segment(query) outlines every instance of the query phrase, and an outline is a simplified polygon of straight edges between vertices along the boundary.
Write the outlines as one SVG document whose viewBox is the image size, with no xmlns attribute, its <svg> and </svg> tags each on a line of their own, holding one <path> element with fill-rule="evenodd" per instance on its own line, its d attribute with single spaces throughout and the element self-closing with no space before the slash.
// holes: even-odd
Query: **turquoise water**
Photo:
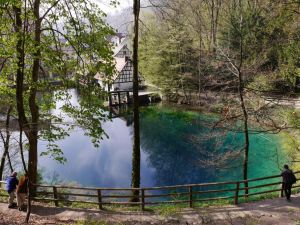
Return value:
<svg viewBox="0 0 300 225">
<path fill-rule="evenodd" d="M 158 182 L 162 185 L 207 182 L 235 180 L 242 180 L 242 173 L 243 151 L 239 152 L 243 147 L 244 141 L 243 133 L 234 131 L 220 130 L 213 130 L 212 128 L 218 119 L 215 115 L 201 114 L 194 112 L 188 112 L 166 107 L 149 107 L 142 110 L 142 114 L 141 125 L 142 129 L 141 134 L 142 146 L 145 152 L 149 154 L 148 160 L 150 165 L 160 171 L 156 176 Z M 253 178 L 271 175 L 279 173 L 283 159 L 280 150 L 280 142 L 278 136 L 269 134 L 251 134 L 250 139 L 249 166 L 249 178 Z"/>
<path fill-rule="evenodd" d="M 243 145 L 243 134 L 235 131 L 211 130 L 217 119 L 215 115 L 204 114 L 182 110 L 175 107 L 156 105 L 141 108 L 141 186 L 145 187 L 209 182 L 235 180 L 242 180 L 242 166 L 243 154 L 238 151 Z M 99 148 L 95 148 L 88 137 L 84 135 L 84 131 L 78 127 L 65 139 L 57 143 L 63 150 L 68 163 L 62 165 L 46 157 L 42 157 L 39 162 L 39 167 L 43 170 L 44 180 L 68 183 L 74 183 L 84 186 L 111 187 L 129 187 L 131 179 L 132 131 L 131 117 L 127 116 L 123 118 L 116 118 L 102 125 L 109 136 L 102 141 Z M 250 139 L 249 172 L 249 178 L 254 178 L 278 174 L 284 158 L 280 152 L 280 141 L 276 135 L 266 134 L 252 134 Z M 40 141 L 39 146 L 40 152 L 46 149 L 46 143 Z"/>
<path fill-rule="evenodd" d="M 212 129 L 218 120 L 216 115 L 198 113 L 180 110 L 175 107 L 157 106 L 144 108 L 141 112 L 141 137 L 143 150 L 148 154 L 148 160 L 150 167 L 155 168 L 156 172 L 154 179 L 156 185 L 165 185 L 188 184 L 228 181 L 234 181 L 243 180 L 243 175 L 242 171 L 243 159 L 244 134 L 239 131 L 239 127 L 226 127 L 229 129 Z M 285 161 L 285 158 L 280 150 L 280 140 L 278 136 L 259 132 L 250 136 L 250 145 L 248 171 L 248 179 L 276 175 L 280 173 L 280 169 Z M 278 182 L 279 179 L 263 181 L 249 183 L 249 186 L 254 186 L 272 182 Z M 201 189 L 230 189 L 235 188 L 235 185 L 225 185 L 222 187 L 212 187 Z M 214 193 L 204 197 L 213 197 L 226 194 Z M 257 192 L 257 190 L 251 190 L 250 193 Z M 253 130 L 259 130 L 258 128 L 252 127 Z M 278 188 L 278 185 L 271 187 Z M 229 195 L 233 193 L 225 193 Z"/>
</svg>

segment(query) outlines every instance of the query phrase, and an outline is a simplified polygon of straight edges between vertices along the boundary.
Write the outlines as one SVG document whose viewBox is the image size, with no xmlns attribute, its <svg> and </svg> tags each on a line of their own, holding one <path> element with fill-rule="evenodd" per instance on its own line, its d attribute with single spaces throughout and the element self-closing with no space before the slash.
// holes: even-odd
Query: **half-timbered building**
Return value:
<svg viewBox="0 0 300 225">
<path fill-rule="evenodd" d="M 131 52 L 126 43 L 126 41 L 125 41 L 120 44 L 120 45 L 116 47 L 114 51 L 115 67 L 116 71 L 112 78 L 108 81 L 105 76 L 104 74 L 96 74 L 95 78 L 97 79 L 99 84 L 107 91 L 128 91 L 133 89 L 133 64 L 131 58 L 130 60 Z M 140 87 L 142 87 L 146 84 L 143 78 L 139 73 L 139 81 Z"/>
</svg>

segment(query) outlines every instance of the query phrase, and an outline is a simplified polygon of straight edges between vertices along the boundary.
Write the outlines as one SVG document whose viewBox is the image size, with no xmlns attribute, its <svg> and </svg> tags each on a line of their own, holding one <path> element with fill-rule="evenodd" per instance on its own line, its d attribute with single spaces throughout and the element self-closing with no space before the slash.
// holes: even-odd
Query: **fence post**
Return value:
<svg viewBox="0 0 300 225">
<path fill-rule="evenodd" d="M 100 189 L 97 190 L 98 196 L 98 201 L 99 209 L 102 210 L 103 209 L 102 202 L 102 194 Z"/>
<path fill-rule="evenodd" d="M 58 207 L 59 206 L 58 203 L 58 198 L 57 187 L 53 186 L 53 194 L 55 206 Z"/>
<path fill-rule="evenodd" d="M 189 186 L 189 207 L 192 208 L 193 206 L 193 187 L 191 186 Z"/>
<path fill-rule="evenodd" d="M 237 205 L 238 203 L 239 191 L 240 187 L 240 183 L 238 181 L 236 184 L 235 196 L 234 200 L 234 204 Z"/>
<path fill-rule="evenodd" d="M 144 211 L 145 209 L 145 191 L 142 187 L 141 192 L 141 210 Z"/>
<path fill-rule="evenodd" d="M 278 197 L 283 197 L 284 195 L 283 194 L 284 186 L 283 188 L 284 183 L 282 182 L 280 185 L 280 190 L 281 188 L 280 192 L 280 196 Z"/>
<path fill-rule="evenodd" d="M 131 103 L 130 102 L 130 96 L 129 91 L 126 92 L 127 98 L 127 104 Z"/>
<path fill-rule="evenodd" d="M 121 96 L 119 91 L 118 94 L 118 104 L 121 105 Z"/>
</svg>

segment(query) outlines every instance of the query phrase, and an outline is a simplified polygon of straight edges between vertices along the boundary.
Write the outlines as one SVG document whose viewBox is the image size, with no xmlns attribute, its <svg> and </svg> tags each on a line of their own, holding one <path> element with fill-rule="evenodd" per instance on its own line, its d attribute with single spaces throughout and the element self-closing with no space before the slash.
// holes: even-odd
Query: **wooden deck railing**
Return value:
<svg viewBox="0 0 300 225">
<path fill-rule="evenodd" d="M 99 209 L 103 209 L 103 205 L 135 205 L 140 206 L 141 210 L 144 210 L 147 205 L 172 204 L 187 203 L 189 207 L 193 207 L 194 203 L 198 202 L 233 199 L 234 204 L 238 204 L 240 198 L 275 192 L 279 192 L 282 197 L 282 184 L 280 175 L 266 177 L 246 180 L 225 182 L 194 184 L 167 186 L 161 187 L 139 188 L 105 188 L 83 187 L 48 185 L 35 185 L 37 188 L 37 196 L 31 199 L 35 201 L 41 201 L 54 202 L 55 206 L 59 206 L 59 202 L 70 203 L 76 203 L 93 204 L 98 205 Z M 132 195 L 133 191 L 139 191 L 139 202 L 131 202 Z M 300 183 L 295 183 L 292 188 L 300 188 Z M 248 189 L 249 193 L 245 194 L 245 189 Z M 244 183 L 248 183 L 248 188 L 245 187 Z M 2 197 L 7 195 L 0 193 Z M 299 175 L 300 171 L 294 173 Z M 0 184 L 6 182 L 0 181 Z M 254 183 L 261 182 L 258 184 Z"/>
</svg>

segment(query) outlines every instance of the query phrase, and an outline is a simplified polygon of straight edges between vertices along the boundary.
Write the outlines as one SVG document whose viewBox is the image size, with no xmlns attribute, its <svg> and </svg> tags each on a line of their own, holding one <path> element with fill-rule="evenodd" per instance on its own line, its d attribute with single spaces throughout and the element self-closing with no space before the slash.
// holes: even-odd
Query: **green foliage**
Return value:
<svg viewBox="0 0 300 225">
<path fill-rule="evenodd" d="M 279 90 L 278 83 L 279 81 L 284 82 L 282 79 L 278 78 L 279 75 L 275 73 L 269 73 L 265 74 L 257 74 L 253 79 L 247 86 L 249 86 L 247 87 L 254 90 L 258 90 L 262 92 L 270 92 Z M 280 91 L 282 91 L 281 89 Z"/>
<path fill-rule="evenodd" d="M 262 41 L 266 34 L 265 28 L 266 26 L 266 19 L 264 18 L 260 9 L 250 7 L 246 7 L 242 9 L 234 8 L 233 7 L 229 13 L 227 26 L 222 29 L 222 36 L 220 44 L 222 48 L 229 48 L 234 55 L 233 56 L 234 58 L 238 58 L 240 53 L 240 37 L 242 38 L 243 58 L 247 61 L 256 60 L 261 52 L 263 48 L 263 43 Z"/>
<path fill-rule="evenodd" d="M 292 165 L 293 169 L 298 171 L 300 168 L 297 162 L 298 161 L 300 157 L 300 143 L 299 139 L 300 131 L 299 133 L 300 119 L 300 111 L 298 110 L 290 109 L 286 109 L 281 111 L 279 115 L 282 120 L 282 122 L 285 122 L 290 129 L 286 130 L 285 131 L 281 133 L 282 138 L 282 145 L 283 151 L 287 154 L 288 158 L 291 162 L 290 161 L 290 165 Z M 295 160 L 296 162 L 292 162 Z"/>
<path fill-rule="evenodd" d="M 280 3 L 269 1 L 262 1 L 258 4 L 253 1 L 242 0 L 238 2 L 231 0 L 221 1 L 220 6 L 211 4 L 207 1 L 189 0 L 191 1 L 165 0 L 167 6 L 159 9 L 160 13 L 144 15 L 144 25 L 141 29 L 141 47 L 140 51 L 141 61 L 141 70 L 145 77 L 155 85 L 161 88 L 166 92 L 174 92 L 191 89 L 197 92 L 199 87 L 213 87 L 219 82 L 224 83 L 225 89 L 233 88 L 231 81 L 235 79 L 231 74 L 234 70 L 230 65 L 229 60 L 234 66 L 239 66 L 240 54 L 240 43 L 242 46 L 243 74 L 247 83 L 251 83 L 251 87 L 261 91 L 291 92 L 295 91 L 296 80 L 299 76 L 300 66 L 300 33 L 299 24 L 300 14 L 295 12 L 295 8 L 299 7 L 299 3 L 290 1 Z M 214 31 L 216 38 L 213 42 Z M 225 68 L 228 63 L 230 68 Z"/>
<path fill-rule="evenodd" d="M 29 95 L 33 87 L 37 88 L 38 93 L 36 98 L 39 108 L 39 139 L 49 143 L 40 156 L 49 156 L 62 163 L 66 161 L 61 150 L 55 142 L 68 136 L 69 132 L 77 125 L 81 126 L 91 138 L 96 147 L 105 133 L 100 124 L 107 119 L 102 100 L 105 95 L 104 91 L 95 84 L 94 77 L 96 73 L 103 73 L 110 77 L 114 71 L 113 54 L 107 36 L 114 34 L 114 30 L 104 21 L 105 14 L 96 4 L 91 1 L 74 0 L 66 1 L 42 0 L 40 8 L 41 24 L 41 43 L 34 43 L 34 5 L 18 0 L 1 2 L 0 15 L 0 30 L 1 34 L 0 41 L 1 46 L 0 51 L 0 88 L 1 104 L 5 105 L 10 102 L 15 103 L 15 89 L 11 87 L 15 84 L 17 70 L 20 66 L 18 59 L 17 44 L 21 39 L 24 53 L 24 65 L 21 69 L 24 74 L 24 81 L 23 94 L 26 117 L 31 121 L 31 114 L 29 108 Z M 38 50 L 40 51 L 40 68 L 38 81 L 33 83 L 32 76 L 34 58 Z M 17 31 L 15 27 L 14 6 L 21 7 L 22 30 Z M 75 87 L 81 93 L 79 105 L 74 105 L 68 90 Z M 65 111 L 65 115 L 56 115 L 55 111 L 57 102 L 62 103 L 59 107 Z M 60 86 L 53 86 L 51 82 L 58 82 Z M 116 6 L 118 2 L 113 0 L 111 4 Z"/>
<path fill-rule="evenodd" d="M 291 36 L 291 40 L 287 43 L 285 45 L 283 49 L 282 48 L 282 53 L 280 61 L 281 62 L 280 67 L 281 74 L 284 79 L 287 80 L 292 87 L 295 86 L 297 77 L 299 78 L 300 76 L 300 28 L 298 28 L 292 32 Z"/>
<path fill-rule="evenodd" d="M 196 72 L 195 65 L 197 62 L 195 51 L 193 48 L 193 41 L 187 32 L 179 25 L 181 21 L 175 21 L 174 23 L 170 24 L 162 22 L 152 16 L 147 16 L 147 29 L 141 30 L 142 33 L 140 47 L 140 64 L 141 72 L 145 77 L 148 80 L 155 85 L 163 89 L 164 92 L 170 92 L 172 89 L 177 90 L 184 88 L 182 87 L 188 88 L 189 86 L 193 86 L 193 76 Z"/>
</svg>

